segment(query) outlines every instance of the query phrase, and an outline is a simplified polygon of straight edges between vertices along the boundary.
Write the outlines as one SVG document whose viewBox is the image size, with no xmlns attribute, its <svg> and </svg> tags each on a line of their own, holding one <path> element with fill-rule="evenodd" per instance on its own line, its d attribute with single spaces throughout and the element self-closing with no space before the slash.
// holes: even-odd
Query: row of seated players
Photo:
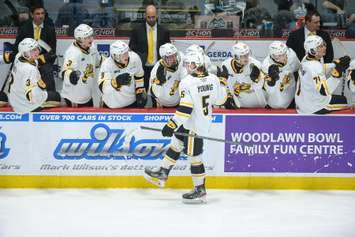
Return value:
<svg viewBox="0 0 355 237">
<path fill-rule="evenodd" d="M 74 31 L 74 41 L 65 52 L 62 70 L 63 86 L 60 94 L 55 91 L 47 91 L 46 86 L 39 73 L 37 61 L 40 51 L 37 41 L 28 37 L 20 43 L 10 78 L 8 94 L 2 93 L 0 97 L 1 105 L 6 105 L 8 96 L 9 103 L 15 112 L 22 113 L 38 111 L 45 107 L 54 107 L 64 103 L 72 107 L 82 107 L 93 106 L 93 91 L 98 87 L 101 93 L 101 106 L 111 108 L 144 108 L 149 95 L 152 99 L 154 107 L 176 107 L 180 101 L 179 83 L 188 75 L 183 62 L 184 55 L 172 44 L 168 43 L 161 46 L 159 53 L 162 59 L 156 63 L 151 73 L 148 93 L 144 86 L 144 73 L 139 56 L 134 52 L 130 51 L 127 44 L 119 40 L 110 45 L 110 58 L 104 58 L 97 51 L 93 43 L 93 30 L 89 25 L 81 24 Z M 203 55 L 206 72 L 216 75 L 225 82 L 229 92 L 224 108 L 228 109 L 247 108 L 288 108 L 296 106 L 297 112 L 305 114 L 321 114 L 350 107 L 355 90 L 355 59 L 351 62 L 348 56 L 342 57 L 329 64 L 324 64 L 322 59 L 326 50 L 326 45 L 319 36 L 308 36 L 305 41 L 304 46 L 307 54 L 301 63 L 293 51 L 280 41 L 273 41 L 269 47 L 269 53 L 262 63 L 252 57 L 249 46 L 241 42 L 236 43 L 232 48 L 233 57 L 225 60 L 220 67 L 214 66 L 202 48 L 197 45 L 190 45 L 184 53 L 197 52 Z M 336 89 L 343 86 L 346 92 L 345 95 L 335 95 Z"/>
</svg>

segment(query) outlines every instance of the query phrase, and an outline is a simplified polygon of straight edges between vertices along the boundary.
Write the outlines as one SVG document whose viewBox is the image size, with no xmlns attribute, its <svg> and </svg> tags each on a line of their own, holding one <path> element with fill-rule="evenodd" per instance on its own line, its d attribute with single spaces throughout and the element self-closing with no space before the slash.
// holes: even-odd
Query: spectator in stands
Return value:
<svg viewBox="0 0 355 237">
<path fill-rule="evenodd" d="M 157 11 L 155 5 L 150 4 L 145 7 L 145 17 L 146 21 L 144 23 L 133 29 L 130 39 L 129 44 L 130 49 L 137 53 L 140 57 L 143 65 L 144 71 L 144 84 L 147 91 L 149 87 L 149 82 L 150 74 L 152 69 L 155 64 L 160 58 L 158 51 L 161 45 L 165 44 L 170 42 L 170 35 L 169 31 L 162 26 L 157 22 L 158 18 Z"/>
<path fill-rule="evenodd" d="M 247 3 L 247 7 L 245 13 L 244 19 L 242 23 L 243 27 L 248 28 L 255 28 L 261 30 L 266 30 L 268 31 L 263 31 L 262 34 L 272 34 L 271 29 L 272 31 L 272 18 L 270 14 L 267 10 L 267 9 L 262 7 L 259 5 L 257 0 L 252 0 L 254 1 L 248 1 Z M 268 35 L 266 36 L 270 36 L 272 35 Z"/>
<path fill-rule="evenodd" d="M 99 5 L 100 7 L 98 11 L 93 14 L 93 20 L 92 27 L 97 28 L 114 28 L 116 24 L 116 17 L 113 10 L 113 4 L 112 0 L 99 0 Z"/>
<path fill-rule="evenodd" d="M 73 34 L 74 30 L 78 25 L 83 23 L 88 24 L 90 23 L 90 15 L 88 11 L 84 6 L 83 4 L 83 0 L 69 0 L 69 2 L 65 1 L 66 3 L 59 9 L 58 16 L 55 22 L 55 26 L 58 27 L 68 27 L 68 34 L 71 35 Z"/>
<path fill-rule="evenodd" d="M 319 35 L 323 39 L 326 44 L 326 53 L 324 56 L 324 63 L 332 63 L 334 55 L 331 39 L 328 33 L 324 31 L 320 30 L 320 14 L 316 11 L 308 11 L 305 17 L 305 26 L 298 29 L 290 33 L 289 37 L 286 43 L 288 47 L 294 50 L 298 57 L 300 61 L 302 60 L 305 55 L 305 50 L 303 45 L 306 37 L 312 35 Z"/>
<path fill-rule="evenodd" d="M 332 22 L 337 23 L 337 27 L 343 28 L 351 26 L 355 20 L 355 16 L 354 7 L 351 5 L 355 5 L 354 1 L 346 0 L 324 0 L 320 8 L 321 10 L 322 20 L 323 18 L 325 22 Z"/>
<path fill-rule="evenodd" d="M 33 5 L 31 9 L 31 19 L 27 21 L 19 28 L 15 43 L 13 48 L 14 52 L 4 55 L 4 60 L 7 64 L 13 62 L 18 51 L 18 46 L 21 41 L 26 38 L 31 38 L 35 39 L 38 43 L 41 49 L 40 56 L 38 60 L 39 64 L 39 69 L 41 76 L 43 80 L 46 85 L 46 90 L 51 91 L 55 91 L 55 84 L 53 72 L 53 64 L 56 58 L 56 35 L 55 30 L 52 24 L 50 19 L 46 19 L 45 14 L 45 8 L 41 5 Z"/>
<path fill-rule="evenodd" d="M 6 1 L 0 1 L 0 9 L 2 10 L 1 14 L 0 25 L 3 26 L 18 26 L 16 27 L 22 26 L 24 22 L 25 22 L 30 18 L 30 14 L 29 9 L 27 6 L 23 5 L 19 5 L 15 4 L 9 0 L 4 0 Z"/>
<path fill-rule="evenodd" d="M 344 6 L 345 1 L 343 0 L 323 0 L 319 8 L 320 13 L 324 22 L 332 22 L 337 23 L 337 26 L 342 28 L 345 27 L 346 21 Z"/>
</svg>

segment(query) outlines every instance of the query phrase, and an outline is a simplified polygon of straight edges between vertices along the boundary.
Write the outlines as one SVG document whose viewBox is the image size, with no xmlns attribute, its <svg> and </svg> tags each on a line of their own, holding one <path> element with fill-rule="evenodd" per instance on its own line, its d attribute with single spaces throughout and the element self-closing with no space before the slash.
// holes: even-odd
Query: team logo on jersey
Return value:
<svg viewBox="0 0 355 237">
<path fill-rule="evenodd" d="M 134 134 L 136 130 L 114 129 L 104 124 L 98 124 L 91 128 L 90 134 L 90 138 L 86 138 L 62 139 L 57 146 L 54 152 L 54 158 L 61 160 L 77 160 L 81 159 L 94 160 L 133 160 L 143 159 L 146 160 L 153 160 L 162 159 L 164 153 L 168 148 L 171 139 L 138 139 Z"/>
<path fill-rule="evenodd" d="M 6 139 L 7 139 L 5 134 L 1 132 L 0 133 L 0 159 L 2 159 L 6 158 L 9 153 L 10 149 L 8 148 L 6 148 Z M 1 130 L 1 126 L 0 128 Z"/>
</svg>

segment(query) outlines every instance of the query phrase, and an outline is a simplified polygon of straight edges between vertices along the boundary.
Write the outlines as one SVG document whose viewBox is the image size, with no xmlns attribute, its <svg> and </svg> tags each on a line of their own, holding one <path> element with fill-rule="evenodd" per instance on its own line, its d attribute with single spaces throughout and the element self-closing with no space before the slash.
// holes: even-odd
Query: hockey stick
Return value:
<svg viewBox="0 0 355 237">
<path fill-rule="evenodd" d="M 248 144 L 242 144 L 239 142 L 232 141 L 223 139 L 209 137 L 197 135 L 195 134 L 190 134 L 178 132 L 174 132 L 174 135 L 177 135 L 187 137 L 191 137 L 203 139 L 213 141 L 225 143 L 229 144 L 240 145 L 252 147 L 254 145 Z M 144 130 L 148 130 L 153 131 L 160 132 L 163 130 L 161 129 L 144 126 L 140 126 L 140 128 Z"/>
<path fill-rule="evenodd" d="M 204 50 L 206 54 L 210 51 L 210 49 L 214 46 L 216 42 L 214 41 L 211 42 L 213 43 L 209 43 L 211 44 L 207 46 L 206 50 Z"/>
<path fill-rule="evenodd" d="M 3 92 L 8 82 L 8 80 L 12 72 L 12 67 L 13 69 L 14 62 L 12 62 L 8 72 L 6 76 L 0 91 Z"/>
<path fill-rule="evenodd" d="M 333 44 L 337 44 L 341 48 L 343 55 L 349 55 L 349 54 L 343 43 L 339 40 L 341 39 L 334 37 L 336 38 L 333 38 L 332 42 Z"/>
</svg>

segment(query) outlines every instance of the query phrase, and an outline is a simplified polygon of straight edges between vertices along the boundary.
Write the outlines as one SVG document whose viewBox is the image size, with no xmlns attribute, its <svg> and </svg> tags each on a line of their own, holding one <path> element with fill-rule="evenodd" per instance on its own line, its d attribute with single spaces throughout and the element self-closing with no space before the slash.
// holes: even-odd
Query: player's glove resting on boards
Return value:
<svg viewBox="0 0 355 237">
<path fill-rule="evenodd" d="M 280 73 L 279 68 L 277 65 L 273 64 L 268 68 L 268 78 L 267 83 L 269 86 L 273 86 L 277 83 L 275 82 L 280 79 L 279 74 Z"/>
<path fill-rule="evenodd" d="M 332 70 L 331 75 L 336 78 L 340 78 L 342 75 L 342 73 L 346 71 L 346 70 L 349 66 L 351 60 L 349 56 L 344 56 L 334 61 L 335 66 L 336 67 Z"/>
<path fill-rule="evenodd" d="M 229 94 L 226 101 L 224 105 L 225 109 L 236 109 L 237 107 L 234 100 L 233 96 L 230 94 Z"/>
<path fill-rule="evenodd" d="M 138 108 L 144 108 L 144 105 L 145 107 L 147 101 L 147 97 L 146 93 L 145 88 L 137 88 L 136 91 L 136 103 Z"/>
<path fill-rule="evenodd" d="M 167 123 L 163 128 L 162 131 L 162 135 L 165 137 L 172 137 L 174 132 L 177 127 L 177 125 L 174 121 L 170 119 Z"/>
<path fill-rule="evenodd" d="M 72 71 L 69 76 L 70 83 L 74 85 L 77 85 L 78 81 L 80 78 L 80 72 L 78 71 Z"/>
</svg>

